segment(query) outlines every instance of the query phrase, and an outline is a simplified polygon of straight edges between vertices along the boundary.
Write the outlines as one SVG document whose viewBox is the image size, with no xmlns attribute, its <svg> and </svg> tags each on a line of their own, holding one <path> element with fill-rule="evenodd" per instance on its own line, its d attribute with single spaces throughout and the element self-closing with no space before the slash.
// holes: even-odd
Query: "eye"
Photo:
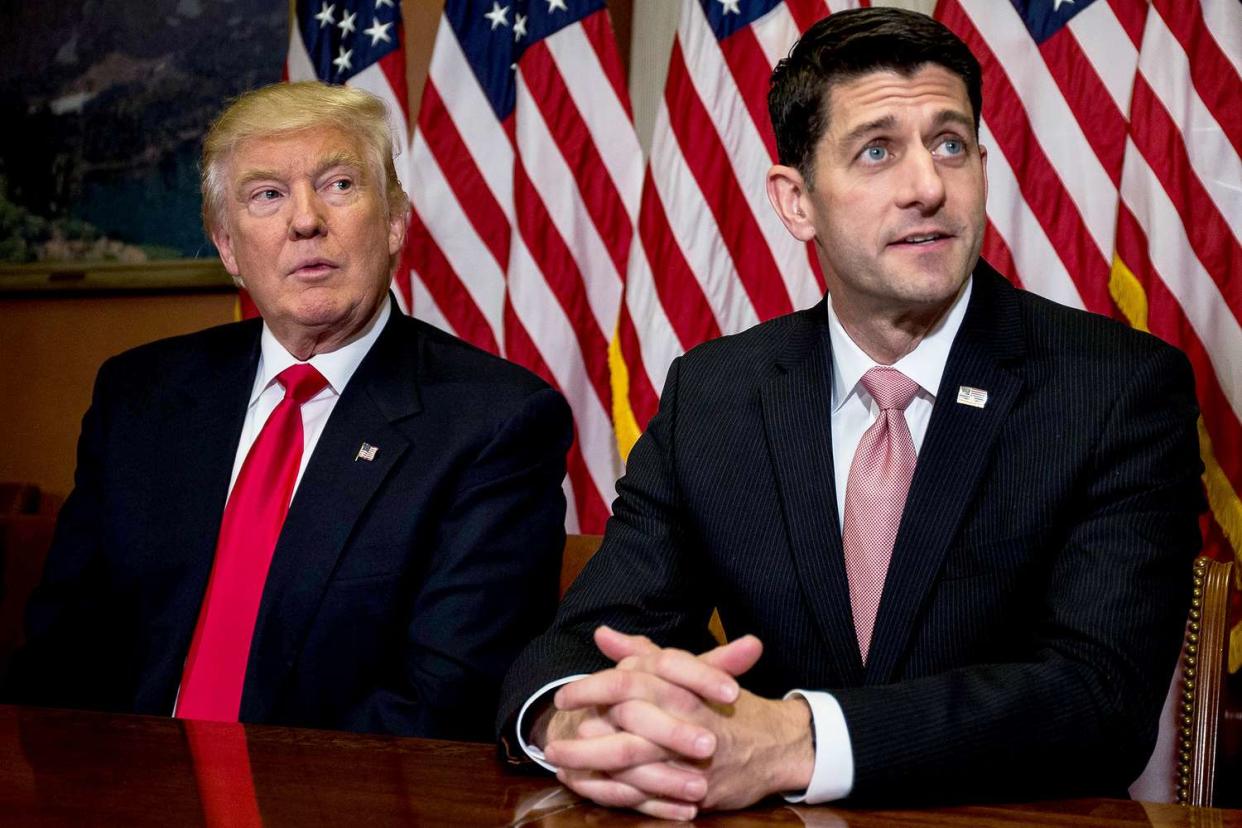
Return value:
<svg viewBox="0 0 1242 828">
<path fill-rule="evenodd" d="M 948 156 L 959 156 L 965 153 L 966 146 L 963 140 L 955 137 L 947 137 L 941 141 L 938 147 L 941 154 Z"/>
<path fill-rule="evenodd" d="M 335 192 L 348 192 L 353 188 L 353 184 L 352 180 L 345 178 L 332 180 L 329 185 L 329 189 Z"/>
<path fill-rule="evenodd" d="M 273 188 L 265 188 L 255 192 L 252 196 L 252 199 L 258 201 L 271 201 L 280 197 L 281 193 L 277 190 Z"/>
<path fill-rule="evenodd" d="M 885 160 L 889 157 L 889 152 L 887 148 L 879 145 L 872 145 L 867 147 L 862 151 L 861 158 L 865 161 L 875 163 L 881 162 Z"/>
</svg>

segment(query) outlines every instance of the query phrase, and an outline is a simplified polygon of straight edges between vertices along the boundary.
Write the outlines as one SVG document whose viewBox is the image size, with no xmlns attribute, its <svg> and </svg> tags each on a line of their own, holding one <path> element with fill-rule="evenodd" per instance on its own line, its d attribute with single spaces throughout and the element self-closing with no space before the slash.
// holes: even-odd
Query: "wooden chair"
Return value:
<svg viewBox="0 0 1242 828">
<path fill-rule="evenodd" d="M 1157 743 L 1146 768 L 1129 790 L 1133 799 L 1198 806 L 1211 805 L 1220 756 L 1219 750 L 1221 726 L 1224 715 L 1223 693 L 1228 676 L 1226 666 L 1229 620 L 1229 596 L 1232 564 L 1201 557 L 1194 562 L 1192 605 L 1186 622 L 1182 652 L 1162 712 Z"/>
<path fill-rule="evenodd" d="M 1180 697 L 1176 707 L 1177 741 L 1176 801 L 1183 805 L 1208 806 L 1212 804 L 1218 754 L 1218 734 L 1222 717 L 1224 681 L 1227 675 L 1227 643 L 1229 631 L 1229 596 L 1233 564 L 1201 557 L 1195 561 L 1193 595 L 1182 652 Z"/>
<path fill-rule="evenodd" d="M 0 515 L 21 514 L 31 514 L 37 511 L 40 494 L 40 488 L 34 484 L 6 481 L 0 483 Z"/>
<path fill-rule="evenodd" d="M 26 603 L 41 577 L 44 563 L 52 541 L 58 510 L 63 498 L 43 492 L 34 484 L 4 483 L 0 486 L 0 677 L 4 674 L 9 660 L 23 640 L 23 622 Z"/>
<path fill-rule="evenodd" d="M 567 534 L 563 555 L 560 580 L 560 596 L 563 597 L 566 591 L 600 546 L 603 535 Z"/>
</svg>

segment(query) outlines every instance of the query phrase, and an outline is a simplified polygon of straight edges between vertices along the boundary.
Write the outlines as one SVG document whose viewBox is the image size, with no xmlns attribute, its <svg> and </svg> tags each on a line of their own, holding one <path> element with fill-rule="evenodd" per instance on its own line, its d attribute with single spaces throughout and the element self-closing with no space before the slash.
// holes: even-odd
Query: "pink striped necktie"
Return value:
<svg viewBox="0 0 1242 828">
<path fill-rule="evenodd" d="M 301 406 L 325 387 L 327 380 L 309 363 L 298 363 L 282 371 L 276 379 L 285 388 L 285 397 L 272 411 L 246 457 L 224 510 L 214 563 L 185 664 L 175 713 L 176 717 L 222 721 L 237 721 L 252 637 L 266 577 L 292 496 L 302 456 L 304 441 Z"/>
<path fill-rule="evenodd" d="M 873 367 L 865 373 L 861 382 L 881 409 L 878 418 L 861 437 L 854 455 L 847 482 L 843 528 L 844 553 L 855 627 L 862 659 L 866 663 L 884 583 L 916 461 L 914 444 L 903 412 L 920 388 L 918 384 L 897 370 L 886 367 Z"/>
</svg>

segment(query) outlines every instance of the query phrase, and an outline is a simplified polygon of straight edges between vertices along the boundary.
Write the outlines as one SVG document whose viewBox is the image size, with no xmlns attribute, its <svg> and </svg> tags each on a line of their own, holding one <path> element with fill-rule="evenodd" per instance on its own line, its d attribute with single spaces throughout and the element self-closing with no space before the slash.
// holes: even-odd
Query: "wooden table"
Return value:
<svg viewBox="0 0 1242 828">
<path fill-rule="evenodd" d="M 582 826 L 669 825 L 590 805 L 567 794 L 550 777 L 521 775 L 501 766 L 491 745 L 360 735 L 276 727 L 187 722 L 172 719 L 0 706 L 0 825 L 196 825 L 223 826 L 270 825 Z M 957 807 L 917 811 L 864 811 L 822 807 L 793 809 L 774 802 L 744 812 L 704 817 L 697 824 L 727 826 L 1062 825 L 1068 822 L 1100 826 L 1242 826 L 1242 811 L 1193 809 L 1110 800 L 1083 800 L 1022 805 Z"/>
</svg>

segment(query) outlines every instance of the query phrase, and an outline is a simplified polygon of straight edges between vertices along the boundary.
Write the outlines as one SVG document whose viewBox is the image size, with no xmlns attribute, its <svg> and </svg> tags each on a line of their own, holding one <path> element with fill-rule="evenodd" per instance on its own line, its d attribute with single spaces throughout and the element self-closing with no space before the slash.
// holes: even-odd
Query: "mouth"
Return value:
<svg viewBox="0 0 1242 828">
<path fill-rule="evenodd" d="M 294 278 L 309 280 L 314 280 L 322 277 L 337 269 L 338 265 L 333 261 L 322 258 L 313 258 L 298 262 L 295 267 L 290 270 L 289 275 Z"/>
<path fill-rule="evenodd" d="M 891 242 L 889 246 L 908 249 L 929 249 L 939 247 L 955 237 L 951 234 L 936 230 L 929 230 L 910 233 Z"/>
</svg>

